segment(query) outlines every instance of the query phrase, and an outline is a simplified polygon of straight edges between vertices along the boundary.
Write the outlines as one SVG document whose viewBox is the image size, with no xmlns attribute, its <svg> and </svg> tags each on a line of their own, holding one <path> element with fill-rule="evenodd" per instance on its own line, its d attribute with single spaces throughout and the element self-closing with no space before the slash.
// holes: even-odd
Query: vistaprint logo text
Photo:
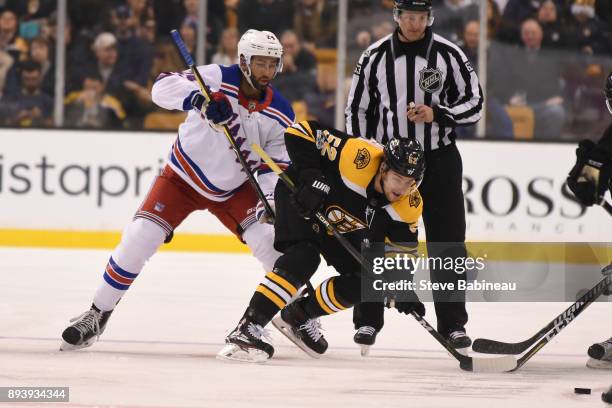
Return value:
<svg viewBox="0 0 612 408">
<path fill-rule="evenodd" d="M 0 197 L 9 195 L 20 196 L 31 194 L 41 194 L 45 196 L 92 197 L 97 207 L 102 207 L 106 201 L 113 198 L 117 199 L 128 196 L 139 197 L 147 192 L 152 178 L 160 172 L 165 160 L 160 157 L 157 161 L 157 165 L 134 165 L 129 167 L 117 164 L 95 165 L 75 161 L 67 163 L 62 161 L 60 165 L 50 157 L 43 155 L 36 159 L 12 162 L 0 154 Z"/>
<path fill-rule="evenodd" d="M 469 270 L 474 270 L 481 271 L 486 268 L 485 261 L 485 257 L 429 257 L 423 254 L 416 256 L 409 254 L 397 254 L 391 257 L 383 256 L 373 258 L 372 267 L 373 273 L 378 275 L 388 271 L 405 271 L 413 274 L 418 270 L 426 270 L 453 271 L 458 274 L 462 274 Z"/>
</svg>

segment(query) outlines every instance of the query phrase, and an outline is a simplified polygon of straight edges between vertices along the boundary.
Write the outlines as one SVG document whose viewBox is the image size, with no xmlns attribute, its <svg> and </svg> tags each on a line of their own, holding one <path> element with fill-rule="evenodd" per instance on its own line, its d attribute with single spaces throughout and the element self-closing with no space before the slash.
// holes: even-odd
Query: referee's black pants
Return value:
<svg viewBox="0 0 612 408">
<path fill-rule="evenodd" d="M 466 257 L 465 243 L 466 222 L 462 181 L 462 160 L 455 143 L 426 153 L 426 172 L 419 191 L 423 199 L 423 215 L 429 256 L 451 257 Z M 434 291 L 433 296 L 437 320 L 437 329 L 444 337 L 456 330 L 463 330 L 468 318 L 465 303 L 465 291 Z M 379 303 L 361 303 L 354 307 L 353 321 L 356 329 L 362 326 L 372 326 L 379 332 L 384 323 L 384 306 Z M 457 287 L 457 282 L 463 275 L 448 271 L 431 269 L 431 282 L 453 282 Z M 445 242 L 449 245 L 440 245 Z"/>
</svg>

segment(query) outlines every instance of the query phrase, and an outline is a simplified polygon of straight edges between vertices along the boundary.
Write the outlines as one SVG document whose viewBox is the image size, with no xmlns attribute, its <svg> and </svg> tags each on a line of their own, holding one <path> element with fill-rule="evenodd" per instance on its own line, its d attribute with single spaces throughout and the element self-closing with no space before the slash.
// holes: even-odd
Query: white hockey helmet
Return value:
<svg viewBox="0 0 612 408">
<path fill-rule="evenodd" d="M 250 85 L 251 83 L 251 58 L 254 56 L 261 56 L 278 58 L 276 69 L 275 76 L 282 71 L 283 63 L 282 64 L 283 48 L 277 37 L 272 32 L 250 29 L 243 34 L 238 43 L 238 54 L 241 63 L 240 68 Z"/>
</svg>

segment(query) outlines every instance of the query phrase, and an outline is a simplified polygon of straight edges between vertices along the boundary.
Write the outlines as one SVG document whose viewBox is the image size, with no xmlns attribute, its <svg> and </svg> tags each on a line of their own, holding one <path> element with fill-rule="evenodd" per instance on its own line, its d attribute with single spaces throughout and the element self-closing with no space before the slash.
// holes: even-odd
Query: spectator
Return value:
<svg viewBox="0 0 612 408">
<path fill-rule="evenodd" d="M 306 48 L 313 49 L 317 46 L 324 47 L 335 47 L 336 41 L 337 17 L 334 12 L 338 6 L 337 1 L 311 0 L 297 0 L 293 23 L 294 29 L 299 38 L 303 41 Z"/>
<path fill-rule="evenodd" d="M 17 27 L 18 29 L 18 21 L 17 16 L 12 10 L 6 10 L 0 14 L 0 49 L 1 49 L 9 53 L 15 61 L 20 61 L 24 59 L 28 51 L 28 43 L 22 38 L 18 36 Z"/>
<path fill-rule="evenodd" d="M 152 18 L 145 21 L 140 28 L 138 32 L 138 37 L 140 38 L 152 46 L 156 43 L 157 37 L 157 24 L 155 19 Z"/>
<path fill-rule="evenodd" d="M 155 18 L 154 10 L 152 6 L 148 4 L 148 0 L 126 0 L 127 6 L 130 11 L 130 17 L 133 21 L 132 24 L 137 30 L 144 25 L 145 21 Z"/>
<path fill-rule="evenodd" d="M 42 78 L 41 88 L 42 92 L 50 96 L 54 95 L 55 77 L 55 70 L 50 58 L 49 47 L 48 41 L 42 37 L 37 37 L 32 41 L 29 52 L 29 59 L 40 65 Z M 19 70 L 20 66 L 18 64 L 12 66 L 7 75 L 7 83 L 5 89 L 5 93 L 8 95 L 14 95 L 19 93 L 21 89 L 21 80 Z"/>
<path fill-rule="evenodd" d="M 394 30 L 395 27 L 391 15 L 394 5 L 394 0 L 373 0 L 371 3 L 363 2 L 362 7 L 353 10 L 353 4 L 351 1 L 351 10 L 354 14 L 350 19 L 348 23 L 347 46 L 347 66 L 354 66 L 365 48 L 375 41 L 374 32 L 377 27 L 382 29 L 376 30 L 378 35 L 384 31 L 385 24 L 390 23 Z"/>
<path fill-rule="evenodd" d="M 479 12 L 478 5 L 471 0 L 444 0 L 443 4 L 436 7 L 435 16 L 436 29 L 439 34 L 456 43 L 460 40 L 467 21 L 478 19 Z"/>
<path fill-rule="evenodd" d="M 222 32 L 226 25 L 226 8 L 223 0 L 208 0 L 206 32 L 206 55 L 213 55 L 219 42 Z M 183 0 L 185 14 L 181 21 L 181 25 L 190 24 L 197 30 L 199 20 L 198 16 L 199 0 Z M 254 0 L 249 0 L 248 4 Z"/>
<path fill-rule="evenodd" d="M 177 27 L 180 27 L 182 19 L 181 18 L 184 13 L 183 0 L 152 0 L 152 4 L 156 18 L 157 30 L 157 36 L 164 37 L 169 37 L 169 32 Z"/>
<path fill-rule="evenodd" d="M 503 19 L 517 26 L 523 21 L 528 18 L 531 18 L 536 16 L 539 9 L 546 0 L 508 0 L 503 12 Z"/>
<path fill-rule="evenodd" d="M 462 36 L 462 40 L 457 43 L 462 49 L 466 55 L 466 56 L 474 68 L 478 70 L 478 50 L 479 42 L 480 24 L 478 20 L 469 20 L 465 25 Z"/>
<path fill-rule="evenodd" d="M 144 86 L 134 81 L 129 80 L 124 82 L 124 86 L 132 93 L 138 104 L 141 112 L 145 114 L 158 109 L 157 105 L 153 104 L 151 97 L 151 90 L 156 78 L 160 73 L 167 72 L 176 72 L 184 69 L 184 63 L 178 53 L 173 43 L 168 40 L 165 40 L 158 43 L 155 48 L 153 66 Z"/>
<path fill-rule="evenodd" d="M 281 37 L 281 42 L 284 51 L 283 56 L 283 71 L 275 80 L 275 86 L 291 102 L 301 99 L 304 94 L 308 92 L 316 89 L 316 60 L 314 56 L 302 46 L 295 32 L 288 30 L 283 33 Z"/>
<path fill-rule="evenodd" d="M 140 38 L 136 35 L 136 31 L 139 27 L 139 22 L 133 18 L 132 9 L 125 6 L 119 6 L 115 11 L 115 32 L 119 55 L 119 63 L 126 71 L 130 79 L 146 78 L 151 69 L 153 54 L 153 49 L 151 44 Z M 141 79 L 143 85 L 145 79 Z"/>
<path fill-rule="evenodd" d="M 0 50 L 0 97 L 4 93 L 7 75 L 14 63 L 13 59 L 6 51 Z"/>
<path fill-rule="evenodd" d="M 2 113 L 0 116 L 6 118 L 5 124 L 10 126 L 29 127 L 52 127 L 53 99 L 48 95 L 42 93 L 40 88 L 41 84 L 42 76 L 41 68 L 39 64 L 31 60 L 27 60 L 20 63 L 21 69 L 21 88 L 19 93 L 14 95 L 6 95 L 2 100 L 0 110 Z"/>
<path fill-rule="evenodd" d="M 227 65 L 238 64 L 238 52 L 237 48 L 239 39 L 239 34 L 237 28 L 226 28 L 222 34 L 217 53 L 214 54 L 212 58 L 212 64 Z"/>
<path fill-rule="evenodd" d="M 186 47 L 191 56 L 195 59 L 196 50 L 197 32 L 197 25 L 192 22 L 184 22 L 180 27 L 180 33 Z"/>
<path fill-rule="evenodd" d="M 510 50 L 505 54 L 490 60 L 503 66 L 492 67 L 492 72 L 498 72 L 496 80 L 491 82 L 493 91 L 499 96 L 502 103 L 517 106 L 528 106 L 533 110 L 535 118 L 534 134 L 536 138 L 549 139 L 554 139 L 560 136 L 566 115 L 562 97 L 561 78 L 558 68 L 558 62 L 549 52 L 542 50 L 543 30 L 536 19 L 527 19 L 521 26 L 521 35 L 523 46 L 517 50 Z"/>
<path fill-rule="evenodd" d="M 486 99 L 487 113 L 487 124 L 486 135 L 494 137 L 508 139 L 513 138 L 513 126 L 510 118 L 494 93 L 495 92 L 489 92 Z M 477 20 L 471 20 L 466 23 L 461 40 L 459 44 L 468 59 L 474 68 L 478 71 L 479 66 L 478 61 L 480 22 Z M 476 134 L 476 126 L 460 127 L 456 129 L 457 137 L 463 139 L 474 138 Z M 490 50 L 493 46 L 489 44 Z M 490 79 L 495 80 L 495 77 Z"/>
<path fill-rule="evenodd" d="M 27 21 L 45 18 L 49 17 L 52 12 L 57 9 L 57 0 L 23 0 L 15 2 L 11 9 L 14 11 L 21 21 Z"/>
<path fill-rule="evenodd" d="M 565 28 L 559 16 L 557 6 L 553 0 L 546 0 L 541 5 L 537 15 L 537 19 L 543 30 L 543 38 L 542 45 L 544 48 L 569 49 L 571 44 L 571 37 Z"/>
<path fill-rule="evenodd" d="M 610 1 L 601 0 L 596 2 L 595 6 L 596 8 L 596 13 L 599 18 L 603 21 L 608 24 L 608 26 L 612 25 L 612 2 Z"/>
<path fill-rule="evenodd" d="M 239 2 L 238 11 L 238 18 L 239 30 L 243 33 L 249 29 L 268 30 L 278 35 L 284 31 L 290 29 L 293 22 L 288 16 L 294 15 L 293 8 L 293 1 L 289 0 L 243 0 Z"/>
<path fill-rule="evenodd" d="M 84 77 L 82 90 L 70 93 L 65 99 L 64 103 L 66 107 L 65 116 L 67 125 L 72 127 L 83 128 L 117 128 L 121 126 L 121 122 L 125 119 L 126 115 L 118 99 L 105 93 L 104 86 L 101 76 L 96 73 L 92 73 Z"/>
<path fill-rule="evenodd" d="M 604 23 L 595 16 L 595 0 L 575 0 L 571 7 L 571 18 L 570 25 L 573 29 L 573 36 L 577 43 L 580 50 L 587 55 L 612 55 L 612 43 L 610 39 L 610 33 Z"/>
</svg>

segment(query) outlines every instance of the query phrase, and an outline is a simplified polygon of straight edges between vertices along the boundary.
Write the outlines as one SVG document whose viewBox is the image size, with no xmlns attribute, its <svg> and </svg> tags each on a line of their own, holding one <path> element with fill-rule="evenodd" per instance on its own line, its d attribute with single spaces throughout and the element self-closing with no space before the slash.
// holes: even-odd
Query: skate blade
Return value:
<svg viewBox="0 0 612 408">
<path fill-rule="evenodd" d="M 59 350 L 62 351 L 72 351 L 82 349 L 91 346 L 96 341 L 95 339 L 91 339 L 91 340 L 85 342 L 79 345 L 75 345 L 65 342 L 67 341 L 62 341 L 62 343 Z"/>
<path fill-rule="evenodd" d="M 308 355 L 313 358 L 318 359 L 322 356 L 318 353 L 309 348 L 303 341 L 293 334 L 291 327 L 285 323 L 279 315 L 271 321 L 275 328 Z"/>
<path fill-rule="evenodd" d="M 612 370 L 612 361 L 606 361 L 589 358 L 589 359 L 586 364 L 587 368 L 598 369 L 607 369 Z"/>
<path fill-rule="evenodd" d="M 267 353 L 261 350 L 251 348 L 246 350 L 234 344 L 228 344 L 216 354 L 216 358 L 220 360 L 225 361 L 247 363 L 264 363 L 268 361 L 270 357 Z"/>
<path fill-rule="evenodd" d="M 371 346 L 369 345 L 359 345 L 360 349 L 360 353 L 362 357 L 366 357 L 369 356 Z"/>
</svg>

